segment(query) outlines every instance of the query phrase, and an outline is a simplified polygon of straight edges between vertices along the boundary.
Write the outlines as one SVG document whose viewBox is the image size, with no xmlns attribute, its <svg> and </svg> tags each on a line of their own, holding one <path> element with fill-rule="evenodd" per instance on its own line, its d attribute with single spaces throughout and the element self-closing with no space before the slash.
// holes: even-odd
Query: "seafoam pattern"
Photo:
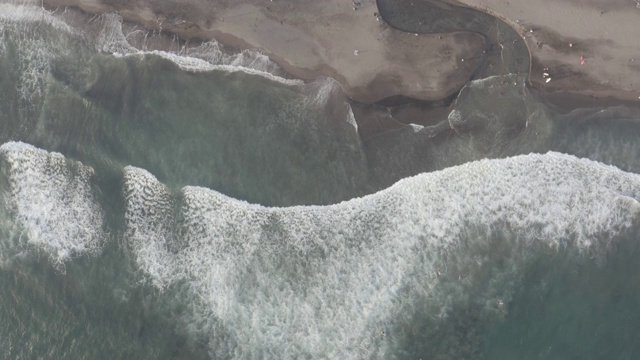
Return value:
<svg viewBox="0 0 640 360">
<path fill-rule="evenodd" d="M 161 57 L 170 61 L 177 65 L 181 70 L 191 72 L 207 72 L 211 71 L 236 72 L 242 72 L 253 75 L 264 77 L 272 81 L 287 85 L 304 85 L 303 81 L 295 79 L 288 79 L 278 76 L 281 69 L 265 55 L 256 49 L 245 50 L 235 55 L 228 55 L 224 54 L 217 42 L 213 40 L 198 47 L 183 50 L 185 54 L 165 51 L 137 49 L 128 42 L 122 30 L 122 18 L 116 14 L 105 14 L 100 16 L 101 27 L 96 40 L 96 49 L 102 52 L 111 53 L 117 56 L 137 56 L 152 55 Z"/>
<path fill-rule="evenodd" d="M 135 182 L 125 180 L 124 189 L 124 197 L 126 202 L 136 204 L 136 207 L 128 208 L 125 214 L 128 238 L 133 239 L 130 244 L 137 262 L 150 277 L 150 279 L 158 288 L 163 289 L 166 284 L 177 279 L 173 275 L 175 264 L 161 263 L 154 260 L 163 258 L 173 263 L 169 246 L 175 241 L 174 234 L 175 221 L 173 211 L 175 202 L 168 188 L 156 180 L 151 174 L 144 170 L 128 166 L 125 170 L 126 178 L 136 178 Z M 137 221 L 142 218 L 147 221 Z"/>
<path fill-rule="evenodd" d="M 226 328 L 233 337 L 234 358 L 292 358 L 308 356 L 326 358 L 366 358 L 372 356 L 387 356 L 397 339 L 384 330 L 400 322 L 409 320 L 416 308 L 434 319 L 445 319 L 458 302 L 478 301 L 490 316 L 499 316 L 531 252 L 543 256 L 561 247 L 584 255 L 605 254 L 612 240 L 639 221 L 640 177 L 603 164 L 556 153 L 524 155 L 502 160 L 484 160 L 402 180 L 390 188 L 373 195 L 325 207 L 267 208 L 232 199 L 209 189 L 186 186 L 178 197 L 177 215 L 147 215 L 158 197 L 162 208 L 175 199 L 150 173 L 130 167 L 126 171 L 128 239 L 141 267 L 161 289 L 179 280 L 188 282 L 203 306 L 201 313 Z M 491 233 L 507 233 L 508 246 L 492 248 Z M 499 272 L 483 271 L 497 259 L 504 265 Z M 478 278 L 488 283 L 478 287 Z M 468 289 L 475 288 L 475 299 Z"/>
<path fill-rule="evenodd" d="M 51 153 L 20 142 L 11 142 L 0 145 L 0 159 L 2 174 L 6 179 L 7 189 L 3 189 L 5 206 L 9 208 L 13 215 L 13 220 L 22 227 L 21 245 L 48 254 L 55 266 L 63 266 L 66 260 L 84 254 L 95 254 L 99 252 L 106 238 L 103 226 L 103 211 L 99 205 L 95 196 L 96 190 L 93 185 L 94 172 L 92 168 L 66 159 L 60 153 Z"/>
</svg>

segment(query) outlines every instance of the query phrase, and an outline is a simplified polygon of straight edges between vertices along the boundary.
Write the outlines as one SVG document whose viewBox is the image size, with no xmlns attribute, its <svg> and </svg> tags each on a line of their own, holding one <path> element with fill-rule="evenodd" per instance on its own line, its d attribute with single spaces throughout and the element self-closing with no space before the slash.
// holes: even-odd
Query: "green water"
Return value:
<svg viewBox="0 0 640 360">
<path fill-rule="evenodd" d="M 116 359 L 373 358 L 465 359 L 634 358 L 640 357 L 637 266 L 640 220 L 640 145 L 640 112 L 633 108 L 581 109 L 561 114 L 550 109 L 525 87 L 517 54 L 492 73 L 478 72 L 478 80 L 468 83 L 443 116 L 409 118 L 410 124 L 362 137 L 358 116 L 396 116 L 416 104 L 394 106 L 355 104 L 345 97 L 336 81 L 323 78 L 304 83 L 252 70 L 200 62 L 198 72 L 180 66 L 190 58 L 171 58 L 168 53 L 139 52 L 125 43 L 117 16 L 88 19 L 71 13 L 52 15 L 39 8 L 0 4 L 0 349 L 0 358 Z M 489 18 L 464 23 L 507 36 L 509 31 Z M 191 51 L 209 59 L 220 58 L 212 46 Z M 411 18 L 399 22 L 412 27 Z M 100 49 L 118 49 L 117 55 Z"/>
</svg>

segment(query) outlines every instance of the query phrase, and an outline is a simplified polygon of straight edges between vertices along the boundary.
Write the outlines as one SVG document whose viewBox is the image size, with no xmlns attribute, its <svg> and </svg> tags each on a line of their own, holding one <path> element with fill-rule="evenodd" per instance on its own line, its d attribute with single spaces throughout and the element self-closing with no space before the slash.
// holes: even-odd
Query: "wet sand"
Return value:
<svg viewBox="0 0 640 360">
<path fill-rule="evenodd" d="M 377 10 L 374 0 L 361 0 L 360 5 L 354 6 L 351 1 L 333 0 L 320 2 L 307 0 L 294 2 L 258 0 L 208 2 L 197 0 L 191 1 L 186 5 L 173 0 L 140 0 L 133 2 L 110 0 L 46 0 L 45 4 L 51 8 L 67 5 L 77 5 L 86 12 L 95 13 L 117 11 L 126 20 L 140 23 L 149 28 L 175 33 L 183 38 L 215 39 L 226 46 L 234 48 L 261 48 L 292 76 L 306 80 L 322 76 L 333 77 L 341 83 L 347 95 L 360 102 L 372 102 L 394 95 L 401 95 L 426 100 L 438 100 L 454 94 L 468 81 L 482 62 L 485 39 L 482 35 L 469 32 L 460 32 L 443 34 L 417 35 L 393 29 L 374 16 Z"/>
<path fill-rule="evenodd" d="M 532 1 L 509 0 L 458 0 L 460 3 L 493 15 L 507 22 L 523 36 L 532 56 L 531 83 L 537 88 L 551 92 L 570 92 L 598 98 L 615 98 L 626 100 L 640 101 L 640 2 L 633 0 L 539 0 Z M 544 73 L 548 73 L 551 80 L 547 82 Z"/>
<path fill-rule="evenodd" d="M 487 49 L 495 47 L 485 35 L 467 31 L 437 34 L 416 34 L 396 30 L 374 15 L 379 12 L 375 0 L 330 0 L 321 2 L 306 0 L 293 2 L 281 0 L 219 0 L 215 1 L 191 0 L 186 3 L 176 0 L 43 0 L 47 7 L 76 6 L 89 13 L 116 11 L 126 20 L 141 24 L 148 28 L 176 34 L 185 39 L 214 39 L 231 48 L 260 48 L 292 76 L 306 80 L 321 76 L 328 76 L 338 79 L 347 95 L 360 102 L 374 102 L 391 96 L 400 95 L 423 100 L 440 100 L 455 94 L 485 64 Z M 531 53 L 531 85 L 541 91 L 571 93 L 592 97 L 640 101 L 640 41 L 634 40 L 640 29 L 640 11 L 634 0 L 591 0 L 586 2 L 571 0 L 466 0 L 452 1 L 415 0 L 450 9 L 452 4 L 468 6 L 500 18 L 522 35 Z"/>
</svg>

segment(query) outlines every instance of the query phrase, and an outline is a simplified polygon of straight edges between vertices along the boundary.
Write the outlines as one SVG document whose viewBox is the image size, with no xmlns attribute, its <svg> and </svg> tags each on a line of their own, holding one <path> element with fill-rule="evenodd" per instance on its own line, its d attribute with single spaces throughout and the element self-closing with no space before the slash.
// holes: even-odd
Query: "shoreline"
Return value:
<svg viewBox="0 0 640 360">
<path fill-rule="evenodd" d="M 487 45 L 481 35 L 467 32 L 417 35 L 396 30 L 375 18 L 376 9 L 374 0 L 363 0 L 355 11 L 346 0 L 329 0 L 320 4 L 305 0 L 293 4 L 280 1 L 246 0 L 227 5 L 224 0 L 211 4 L 205 1 L 195 0 L 180 8 L 171 8 L 177 3 L 154 0 L 140 0 L 125 5 L 117 1 L 79 0 L 47 0 L 43 2 L 49 10 L 71 5 L 89 14 L 116 12 L 126 21 L 139 24 L 150 30 L 173 33 L 183 39 L 215 40 L 227 47 L 238 49 L 261 49 L 286 72 L 299 79 L 310 80 L 320 76 L 332 77 L 342 85 L 345 94 L 356 101 L 370 103 L 397 95 L 426 100 L 440 100 L 458 92 L 482 63 L 482 55 Z"/>
<path fill-rule="evenodd" d="M 538 0 L 534 2 L 498 0 L 447 0 L 454 1 L 461 6 L 472 8 L 486 13 L 504 21 L 522 36 L 529 50 L 531 61 L 529 79 L 530 87 L 542 92 L 564 94 L 569 93 L 584 97 L 608 102 L 615 98 L 626 103 L 640 103 L 640 43 L 635 38 L 633 27 L 640 31 L 640 4 L 627 0 L 594 0 L 582 5 L 573 1 L 552 0 Z M 551 81 L 547 83 L 544 73 L 550 74 Z"/>
<path fill-rule="evenodd" d="M 346 95 L 358 102 L 373 103 L 395 96 L 401 96 L 424 101 L 439 101 L 455 95 L 481 67 L 488 44 L 480 35 L 467 32 L 432 34 L 414 34 L 395 29 L 380 18 L 375 0 L 360 1 L 360 7 L 351 7 L 352 1 L 331 0 L 319 6 L 304 0 L 296 5 L 273 1 L 244 0 L 228 5 L 222 0 L 213 5 L 196 0 L 172 13 L 168 12 L 174 4 L 170 1 L 140 0 L 125 3 L 114 0 L 46 0 L 42 3 L 49 10 L 69 6 L 91 15 L 109 12 L 117 12 L 125 21 L 140 25 L 149 30 L 173 34 L 186 41 L 193 40 L 205 41 L 214 39 L 227 48 L 236 49 L 262 49 L 266 55 L 292 77 L 307 81 L 322 76 L 332 77 L 341 84 Z M 478 10 L 501 20 L 523 36 L 529 53 L 528 87 L 549 95 L 557 94 L 583 99 L 577 103 L 586 103 L 585 99 L 608 103 L 618 100 L 633 105 L 640 100 L 640 51 L 638 55 L 638 70 L 635 74 L 624 68 L 616 71 L 626 73 L 632 85 L 615 87 L 613 83 L 604 83 L 593 66 L 570 66 L 574 53 L 562 53 L 554 63 L 549 60 L 547 44 L 540 49 L 535 44 L 540 39 L 554 37 L 540 29 L 528 33 L 526 29 L 536 27 L 528 21 L 515 20 L 497 13 L 487 6 L 481 9 L 482 0 L 456 0 L 454 5 Z M 339 36 L 359 25 L 364 30 L 351 36 Z M 541 72 L 550 72 L 552 80 L 546 84 Z M 576 53 L 584 48 L 581 42 L 574 40 Z M 451 6 L 455 2 L 442 0 L 434 2 Z M 303 16 L 311 11 L 317 21 Z M 444 56 L 432 49 L 449 50 Z M 493 5 L 502 0 L 487 0 Z M 556 36 L 556 42 L 562 42 L 561 36 Z M 512 1 L 514 7 L 522 1 Z"/>
</svg>

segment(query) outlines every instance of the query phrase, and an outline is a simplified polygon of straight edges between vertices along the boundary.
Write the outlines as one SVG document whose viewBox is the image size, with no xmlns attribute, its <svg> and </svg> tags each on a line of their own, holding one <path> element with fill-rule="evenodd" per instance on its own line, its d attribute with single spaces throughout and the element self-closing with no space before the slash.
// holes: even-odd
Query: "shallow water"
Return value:
<svg viewBox="0 0 640 360">
<path fill-rule="evenodd" d="M 362 138 L 349 101 L 332 78 L 305 83 L 281 77 L 282 71 L 259 52 L 225 55 L 214 42 L 170 52 L 146 50 L 145 40 L 157 44 L 163 39 L 123 27 L 115 15 L 86 19 L 71 12 L 51 14 L 37 7 L 0 4 L 0 332 L 1 358 L 139 358 L 143 359 L 308 358 L 489 358 L 636 358 L 640 355 L 637 266 L 640 219 L 640 113 L 632 108 L 580 109 L 561 114 L 546 106 L 524 86 L 523 77 L 504 73 L 467 83 L 445 117 L 415 118 L 414 123 Z M 392 109 L 379 108 L 376 116 L 394 116 Z"/>
</svg>

